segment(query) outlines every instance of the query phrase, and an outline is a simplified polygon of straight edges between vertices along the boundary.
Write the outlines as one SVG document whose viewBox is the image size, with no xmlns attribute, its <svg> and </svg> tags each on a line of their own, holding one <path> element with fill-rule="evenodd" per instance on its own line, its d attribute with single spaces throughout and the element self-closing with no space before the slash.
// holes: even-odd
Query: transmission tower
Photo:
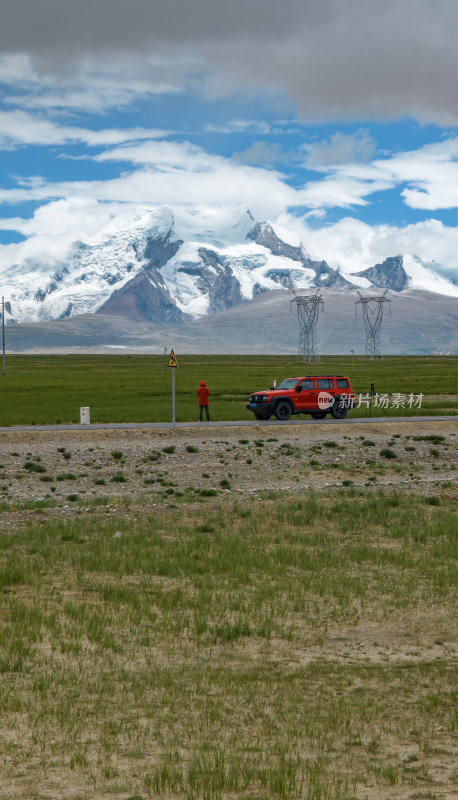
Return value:
<svg viewBox="0 0 458 800">
<path fill-rule="evenodd" d="M 304 296 L 296 295 L 290 303 L 296 303 L 298 320 L 300 332 L 299 337 L 298 353 L 302 358 L 303 361 L 320 361 L 317 351 L 317 325 L 320 308 L 324 309 L 324 303 L 322 297 L 318 295 Z"/>
<path fill-rule="evenodd" d="M 363 318 L 366 336 L 365 355 L 373 359 L 377 357 L 383 358 L 380 351 L 380 332 L 382 321 L 384 303 L 388 303 L 392 302 L 386 297 L 387 289 L 382 296 L 362 297 L 359 291 L 358 294 L 360 299 L 354 305 L 362 304 Z M 357 310 L 355 306 L 355 315 Z"/>
</svg>

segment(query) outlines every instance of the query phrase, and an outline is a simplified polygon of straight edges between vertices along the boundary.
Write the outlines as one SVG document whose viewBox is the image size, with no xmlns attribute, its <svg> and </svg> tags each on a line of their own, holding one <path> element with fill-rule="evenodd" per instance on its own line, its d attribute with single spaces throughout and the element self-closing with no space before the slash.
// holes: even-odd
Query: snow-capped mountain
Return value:
<svg viewBox="0 0 458 800">
<path fill-rule="evenodd" d="M 6 268 L 2 277 L 2 291 L 7 300 L 5 317 L 8 322 L 48 321 L 90 313 L 123 316 L 135 321 L 178 323 L 227 310 L 255 298 L 262 293 L 280 289 L 325 289 L 387 288 L 397 292 L 413 286 L 458 298 L 458 288 L 415 256 L 396 256 L 358 273 L 346 274 L 322 261 L 311 260 L 297 235 L 273 222 L 259 222 L 245 209 L 181 209 L 174 211 L 166 207 L 141 207 L 123 212 L 106 225 L 94 237 L 73 243 L 65 259 L 52 265 L 28 261 Z"/>
<path fill-rule="evenodd" d="M 373 288 L 390 290 L 394 292 L 400 292 L 410 288 L 419 289 L 447 296 L 458 297 L 458 286 L 440 274 L 432 264 L 425 264 L 418 256 L 406 254 L 387 258 L 382 262 L 361 272 L 345 274 L 345 278 L 363 289 Z"/>
</svg>

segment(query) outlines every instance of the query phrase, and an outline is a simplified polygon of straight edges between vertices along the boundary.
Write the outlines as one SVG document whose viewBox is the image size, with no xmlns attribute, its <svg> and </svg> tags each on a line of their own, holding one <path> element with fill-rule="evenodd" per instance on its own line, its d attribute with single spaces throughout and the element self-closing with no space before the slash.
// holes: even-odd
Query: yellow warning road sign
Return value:
<svg viewBox="0 0 458 800">
<path fill-rule="evenodd" d="M 173 349 L 170 354 L 167 366 L 170 367 L 176 368 L 178 366 L 176 358 Z"/>
</svg>

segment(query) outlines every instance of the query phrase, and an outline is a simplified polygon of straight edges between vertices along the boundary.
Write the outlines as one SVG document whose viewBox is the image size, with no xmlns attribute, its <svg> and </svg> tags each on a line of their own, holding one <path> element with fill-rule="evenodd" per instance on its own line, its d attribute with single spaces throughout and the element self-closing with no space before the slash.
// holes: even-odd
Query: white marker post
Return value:
<svg viewBox="0 0 458 800">
<path fill-rule="evenodd" d="M 175 424 L 175 371 L 178 365 L 173 349 L 172 348 L 170 355 L 167 366 L 172 369 L 172 429 L 174 432 L 176 427 Z"/>
</svg>

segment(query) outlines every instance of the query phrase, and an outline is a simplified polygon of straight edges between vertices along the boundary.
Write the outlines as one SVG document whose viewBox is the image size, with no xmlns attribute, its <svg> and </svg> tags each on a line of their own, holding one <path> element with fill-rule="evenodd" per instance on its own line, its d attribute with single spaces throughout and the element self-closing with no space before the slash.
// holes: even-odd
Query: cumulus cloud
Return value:
<svg viewBox="0 0 458 800">
<path fill-rule="evenodd" d="M 17 1 L 4 4 L 0 13 L 0 49 L 9 59 L 9 81 L 27 80 L 20 58 L 27 54 L 31 60 L 31 74 L 54 77 L 54 87 L 49 86 L 49 93 L 40 92 L 38 103 L 78 103 L 78 93 L 63 90 L 79 71 L 81 77 L 90 62 L 92 76 L 110 74 L 107 63 L 115 65 L 121 58 L 128 67 L 127 74 L 117 73 L 118 98 L 126 86 L 124 100 L 142 93 L 198 85 L 212 98 L 250 87 L 284 93 L 292 98 L 308 119 L 363 118 L 391 119 L 407 115 L 442 124 L 454 124 L 458 118 L 458 96 L 455 90 L 458 56 L 455 33 L 458 20 L 458 7 L 455 0 L 356 0 L 283 0 L 233 0 L 229 4 L 210 0 L 168 0 L 167 4 L 156 0 L 63 0 Z M 106 80 L 107 102 L 110 92 L 116 94 L 116 81 Z M 101 94 L 94 94 L 92 100 L 102 102 Z M 14 73 L 12 58 L 16 58 L 16 79 Z"/>
</svg>

